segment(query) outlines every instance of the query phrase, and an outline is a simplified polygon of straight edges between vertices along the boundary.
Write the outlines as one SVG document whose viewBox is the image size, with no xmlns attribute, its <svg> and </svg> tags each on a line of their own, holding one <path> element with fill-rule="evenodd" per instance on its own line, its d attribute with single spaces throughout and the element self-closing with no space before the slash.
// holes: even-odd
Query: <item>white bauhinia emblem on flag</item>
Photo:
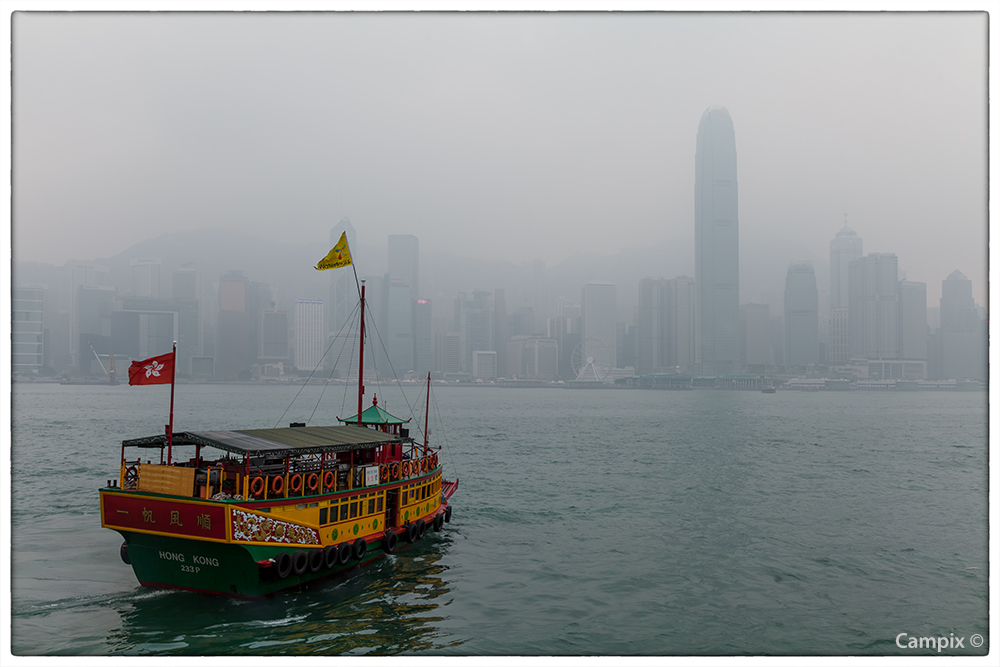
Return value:
<svg viewBox="0 0 1000 667">
<path fill-rule="evenodd" d="M 145 371 L 145 375 L 147 378 L 154 377 L 159 377 L 160 375 L 159 371 L 164 368 L 164 364 L 160 363 L 154 361 L 154 362 L 144 367 Z"/>
</svg>

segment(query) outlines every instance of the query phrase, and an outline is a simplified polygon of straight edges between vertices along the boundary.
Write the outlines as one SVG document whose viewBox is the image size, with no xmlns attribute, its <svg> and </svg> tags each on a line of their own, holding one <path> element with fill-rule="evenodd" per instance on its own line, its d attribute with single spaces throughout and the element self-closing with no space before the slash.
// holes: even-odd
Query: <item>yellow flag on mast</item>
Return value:
<svg viewBox="0 0 1000 667">
<path fill-rule="evenodd" d="M 344 232 L 335 246 L 314 268 L 317 270 L 327 270 L 344 267 L 352 264 L 350 252 L 346 236 L 346 232 Z"/>
</svg>

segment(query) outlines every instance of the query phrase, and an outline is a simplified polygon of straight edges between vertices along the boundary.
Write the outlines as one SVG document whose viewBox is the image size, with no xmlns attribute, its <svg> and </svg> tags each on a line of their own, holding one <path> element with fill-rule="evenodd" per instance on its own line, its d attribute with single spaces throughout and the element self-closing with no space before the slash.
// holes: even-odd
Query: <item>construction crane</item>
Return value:
<svg viewBox="0 0 1000 667">
<path fill-rule="evenodd" d="M 104 366 L 100 358 L 89 339 L 87 339 L 87 342 L 98 361 L 104 374 L 108 376 L 109 384 L 114 385 L 118 384 L 117 377 L 114 366 L 113 354 L 110 358 L 110 362 L 111 370 L 109 371 Z"/>
</svg>

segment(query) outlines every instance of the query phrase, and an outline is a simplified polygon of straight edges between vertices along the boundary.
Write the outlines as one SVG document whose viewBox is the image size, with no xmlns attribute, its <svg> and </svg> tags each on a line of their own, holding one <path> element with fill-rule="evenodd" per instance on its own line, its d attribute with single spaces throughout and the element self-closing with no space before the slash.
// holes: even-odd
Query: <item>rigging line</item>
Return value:
<svg viewBox="0 0 1000 667">
<path fill-rule="evenodd" d="M 342 397 L 342 408 L 340 414 L 347 414 L 346 409 L 346 398 L 350 389 L 349 382 L 350 374 L 353 367 L 353 359 L 355 358 L 356 344 L 359 337 L 351 336 L 351 354 L 349 358 L 348 373 L 347 375 L 348 381 L 345 385 Z M 359 372 L 359 376 L 358 381 L 361 382 L 363 378 L 363 374 Z"/>
<path fill-rule="evenodd" d="M 321 402 L 330 379 L 335 371 L 342 355 L 347 342 L 345 337 L 340 350 L 327 379 L 328 381 L 324 385 L 320 393 L 320 395 L 307 422 L 308 423 L 312 421 L 313 417 Z M 339 337 L 348 323 L 352 320 L 354 312 L 352 311 L 345 320 L 345 321 L 340 330 L 334 337 L 334 342 Z M 333 345 L 333 341 L 331 341 L 331 346 Z M 357 310 L 359 306 L 354 309 Z"/>
<path fill-rule="evenodd" d="M 314 369 L 310 373 L 309 375 L 278 420 L 275 424 L 273 428 L 277 428 L 278 426 L 283 420 L 288 411 L 308 384 L 316 371 L 322 363 L 326 355 L 332 347 L 336 339 L 336 335 L 331 341 L 326 350 Z M 348 317 L 345 321 L 345 325 L 349 319 Z"/>
</svg>

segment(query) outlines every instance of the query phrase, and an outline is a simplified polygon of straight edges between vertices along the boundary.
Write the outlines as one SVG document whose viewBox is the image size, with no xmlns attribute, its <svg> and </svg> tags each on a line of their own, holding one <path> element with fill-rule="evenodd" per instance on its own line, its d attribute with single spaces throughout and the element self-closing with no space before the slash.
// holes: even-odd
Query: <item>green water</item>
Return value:
<svg viewBox="0 0 1000 667">
<path fill-rule="evenodd" d="M 13 386 L 12 559 L 12 650 L 19 655 L 269 655 L 384 654 L 453 655 L 632 655 L 851 654 L 926 655 L 934 650 L 897 648 L 896 635 L 965 637 L 964 646 L 941 654 L 981 655 L 988 650 L 987 394 L 955 393 L 664 391 L 469 388 L 441 387 L 432 392 L 432 444 L 440 444 L 446 479 L 461 479 L 451 524 L 413 548 L 323 584 L 258 600 L 222 599 L 142 588 L 118 557 L 120 535 L 100 527 L 96 489 L 116 474 L 122 439 L 161 432 L 167 413 L 169 387 Z M 178 385 L 176 430 L 273 427 L 299 389 L 290 387 Z M 331 423 L 352 403 L 330 388 L 310 424 Z M 379 390 L 380 405 L 406 417 L 419 391 Z M 282 421 L 307 421 L 320 395 L 308 387 Z M 969 645 L 973 633 L 985 638 L 980 648 Z"/>
</svg>

